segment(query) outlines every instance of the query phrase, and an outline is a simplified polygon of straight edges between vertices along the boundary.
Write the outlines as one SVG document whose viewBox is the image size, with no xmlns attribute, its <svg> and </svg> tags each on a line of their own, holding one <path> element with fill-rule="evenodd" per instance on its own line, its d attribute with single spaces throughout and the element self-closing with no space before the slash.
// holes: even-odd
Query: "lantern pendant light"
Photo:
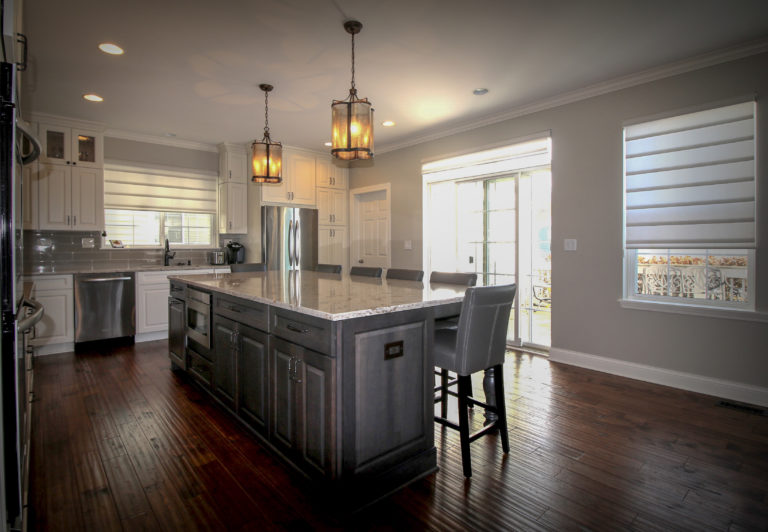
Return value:
<svg viewBox="0 0 768 532">
<path fill-rule="evenodd" d="M 268 84 L 260 84 L 259 88 L 265 92 L 265 117 L 264 136 L 260 141 L 254 140 L 252 144 L 252 181 L 259 183 L 267 183 L 276 184 L 282 182 L 281 172 L 282 162 L 282 144 L 279 142 L 273 142 L 270 137 L 268 119 L 268 93 L 273 90 L 273 86 Z"/>
<path fill-rule="evenodd" d="M 334 100 L 332 104 L 332 155 L 341 160 L 369 159 L 373 158 L 373 110 L 371 102 L 366 98 L 358 98 L 355 82 L 355 59 L 354 36 L 362 29 L 362 24 L 354 19 L 344 22 L 344 28 L 352 37 L 352 69 L 351 86 L 348 97 L 344 100 Z"/>
</svg>

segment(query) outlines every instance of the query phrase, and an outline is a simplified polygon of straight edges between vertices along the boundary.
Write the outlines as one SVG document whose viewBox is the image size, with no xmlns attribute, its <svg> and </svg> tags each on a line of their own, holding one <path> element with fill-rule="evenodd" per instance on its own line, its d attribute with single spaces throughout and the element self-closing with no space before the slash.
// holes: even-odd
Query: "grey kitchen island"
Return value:
<svg viewBox="0 0 768 532">
<path fill-rule="evenodd" d="M 185 372 L 242 421 L 263 441 L 302 473 L 342 491 L 349 506 L 361 506 L 437 469 L 433 427 L 433 367 L 432 344 L 435 319 L 459 314 L 464 287 L 326 274 L 311 271 L 273 272 L 172 276 L 169 304 L 169 355 L 175 369 Z"/>
</svg>

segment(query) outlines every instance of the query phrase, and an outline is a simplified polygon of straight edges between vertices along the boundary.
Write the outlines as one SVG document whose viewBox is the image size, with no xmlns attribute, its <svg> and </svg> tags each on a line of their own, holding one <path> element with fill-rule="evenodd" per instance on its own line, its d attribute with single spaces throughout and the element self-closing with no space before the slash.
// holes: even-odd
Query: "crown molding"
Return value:
<svg viewBox="0 0 768 532">
<path fill-rule="evenodd" d="M 511 109 L 505 112 L 453 127 L 384 146 L 376 151 L 378 155 L 458 134 L 512 119 L 632 87 L 758 54 L 768 52 L 768 38 L 763 38 L 736 46 L 710 52 L 616 78 Z"/>
<path fill-rule="evenodd" d="M 218 149 L 217 145 L 202 142 L 162 136 L 144 134 L 122 130 L 112 129 L 107 129 L 104 133 L 105 137 L 115 138 L 119 139 L 167 146 L 194 150 L 218 153 Z"/>
<path fill-rule="evenodd" d="M 97 130 L 101 132 L 105 131 L 106 125 L 102 123 L 67 117 L 45 113 L 37 112 L 32 112 L 29 119 L 31 122 L 42 123 L 65 127 L 73 127 L 85 129 Z"/>
</svg>

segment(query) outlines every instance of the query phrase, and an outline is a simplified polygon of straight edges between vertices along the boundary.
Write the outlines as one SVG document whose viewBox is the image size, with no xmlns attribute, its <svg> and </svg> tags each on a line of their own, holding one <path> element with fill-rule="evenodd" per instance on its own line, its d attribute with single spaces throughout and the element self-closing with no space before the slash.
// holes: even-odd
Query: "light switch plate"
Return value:
<svg viewBox="0 0 768 532">
<path fill-rule="evenodd" d="M 407 250 L 411 250 L 413 249 L 413 245 L 412 240 L 405 240 L 404 243 L 404 249 Z"/>
<path fill-rule="evenodd" d="M 564 239 L 564 250 L 567 251 L 576 251 L 577 249 L 577 240 L 575 239 Z"/>
</svg>

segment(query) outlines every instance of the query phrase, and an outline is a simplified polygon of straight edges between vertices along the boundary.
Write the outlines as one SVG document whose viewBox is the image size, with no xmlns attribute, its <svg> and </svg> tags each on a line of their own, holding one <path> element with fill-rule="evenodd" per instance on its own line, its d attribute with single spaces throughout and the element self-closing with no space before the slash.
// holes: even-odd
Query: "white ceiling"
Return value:
<svg viewBox="0 0 768 532">
<path fill-rule="evenodd" d="M 292 146 L 324 151 L 323 142 L 330 139 L 330 100 L 346 98 L 350 83 L 350 39 L 341 24 L 351 18 L 362 21 L 364 30 L 356 38 L 356 83 L 360 96 L 370 98 L 376 111 L 376 147 L 379 152 L 446 130 L 465 127 L 559 95 L 658 66 L 768 37 L 768 0 L 378 0 L 25 0 L 24 13 L 31 63 L 24 80 L 22 106 L 27 110 L 101 122 L 111 129 L 155 136 L 168 135 L 204 143 L 247 142 L 263 135 L 264 99 L 258 83 L 272 83 L 276 88 L 270 96 L 270 127 L 273 139 Z M 96 49 L 105 40 L 117 43 L 127 51 L 124 56 L 109 56 Z M 106 101 L 94 104 L 81 99 L 87 91 L 102 95 Z M 487 96 L 473 96 L 476 87 L 488 87 Z M 379 125 L 386 118 L 398 124 L 390 129 Z"/>
</svg>

